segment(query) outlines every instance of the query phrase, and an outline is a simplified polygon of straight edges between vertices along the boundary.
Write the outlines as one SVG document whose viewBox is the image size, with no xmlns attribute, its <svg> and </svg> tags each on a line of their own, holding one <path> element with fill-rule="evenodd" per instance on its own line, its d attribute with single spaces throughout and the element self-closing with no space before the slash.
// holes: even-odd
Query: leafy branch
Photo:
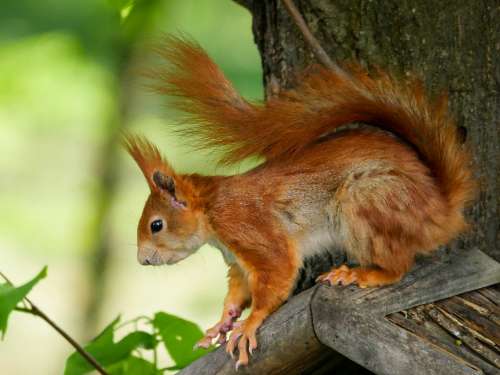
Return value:
<svg viewBox="0 0 500 375">
<path fill-rule="evenodd" d="M 46 266 L 34 279 L 19 287 L 15 287 L 9 279 L 0 271 L 0 277 L 4 279 L 6 283 L 0 283 L 0 331 L 3 337 L 6 331 L 9 316 L 13 311 L 27 313 L 42 318 L 72 345 L 76 351 L 67 358 L 64 375 L 82 375 L 97 370 L 100 374 L 111 375 L 158 375 L 168 371 L 181 369 L 208 352 L 202 349 L 192 350 L 193 346 L 203 335 L 199 327 L 194 323 L 164 312 L 158 312 L 151 318 L 147 316 L 140 316 L 126 322 L 119 324 L 120 318 L 116 318 L 95 338 L 85 346 L 80 345 L 66 332 L 29 299 L 27 295 L 36 284 L 48 274 Z M 161 342 L 174 362 L 173 366 L 158 368 L 158 347 Z M 114 335 L 116 331 L 133 323 L 135 329 L 120 340 L 116 341 Z M 153 363 L 148 361 L 142 356 L 142 350 L 152 350 Z M 144 321 L 150 328 L 151 332 L 137 329 L 139 321 Z"/>
<path fill-rule="evenodd" d="M 6 281 L 7 285 L 4 284 L 0 285 L 0 291 L 2 299 L 9 299 L 9 295 L 11 300 L 8 305 L 14 305 L 13 310 L 21 312 L 28 313 L 43 319 L 74 347 L 77 352 L 87 361 L 102 375 L 108 375 L 104 368 L 97 362 L 93 356 L 89 353 L 79 344 L 64 330 L 51 319 L 37 306 L 26 296 L 36 283 L 47 275 L 47 267 L 44 267 L 40 273 L 32 280 L 19 288 L 15 288 L 13 284 L 10 280 L 4 273 L 0 271 L 0 276 Z M 2 339 L 6 329 L 9 311 L 8 311 L 4 318 L 1 314 L 0 317 L 0 329 L 2 332 Z M 26 302 L 29 307 L 19 307 L 16 305 L 20 302 Z M 0 312 L 3 312 L 2 305 L 0 307 Z"/>
</svg>

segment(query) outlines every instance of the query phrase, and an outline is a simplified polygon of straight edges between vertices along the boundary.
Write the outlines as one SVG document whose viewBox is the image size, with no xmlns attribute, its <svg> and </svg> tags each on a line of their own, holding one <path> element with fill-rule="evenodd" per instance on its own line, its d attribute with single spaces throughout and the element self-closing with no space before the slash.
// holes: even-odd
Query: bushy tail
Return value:
<svg viewBox="0 0 500 375">
<path fill-rule="evenodd" d="M 460 141 L 456 126 L 448 113 L 447 97 L 443 96 L 430 105 L 420 81 L 414 79 L 398 83 L 385 73 L 379 71 L 374 78 L 358 65 L 346 68 L 349 74 L 341 75 L 320 66 L 302 77 L 300 85 L 296 89 L 284 92 L 262 104 L 249 103 L 239 95 L 217 66 L 200 46 L 193 42 L 182 38 L 168 37 L 165 44 L 158 50 L 168 63 L 157 72 L 160 79 L 159 91 L 175 97 L 174 105 L 188 116 L 178 130 L 194 136 L 201 148 L 223 146 L 226 152 L 221 162 L 232 163 L 240 161 L 247 157 L 258 155 L 270 160 L 286 154 L 296 154 L 322 136 L 343 125 L 354 122 L 363 122 L 393 132 L 414 146 L 431 169 L 452 208 L 460 209 L 473 198 L 475 184 L 471 175 L 469 155 Z"/>
</svg>

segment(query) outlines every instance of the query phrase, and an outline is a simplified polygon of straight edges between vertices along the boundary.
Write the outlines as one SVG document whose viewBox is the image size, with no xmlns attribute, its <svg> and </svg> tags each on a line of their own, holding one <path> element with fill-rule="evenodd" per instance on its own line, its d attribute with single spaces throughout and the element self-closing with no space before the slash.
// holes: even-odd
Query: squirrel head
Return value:
<svg viewBox="0 0 500 375">
<path fill-rule="evenodd" d="M 208 240 L 208 232 L 202 211 L 197 208 L 193 187 L 186 178 L 175 173 L 154 145 L 142 137 L 126 135 L 124 143 L 126 149 L 136 162 L 142 171 L 150 188 L 150 194 L 145 204 L 139 223 L 137 232 L 138 250 L 137 259 L 143 265 L 151 265 L 174 264 L 192 254 Z"/>
</svg>

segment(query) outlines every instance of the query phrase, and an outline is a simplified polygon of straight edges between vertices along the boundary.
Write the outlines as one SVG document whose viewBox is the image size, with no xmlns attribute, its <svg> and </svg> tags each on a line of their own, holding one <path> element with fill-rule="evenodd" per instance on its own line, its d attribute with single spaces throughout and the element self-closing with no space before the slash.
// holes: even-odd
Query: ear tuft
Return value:
<svg viewBox="0 0 500 375">
<path fill-rule="evenodd" d="M 165 175 L 172 175 L 173 172 L 165 159 L 163 159 L 157 147 L 150 142 L 144 137 L 125 133 L 123 136 L 122 141 L 123 146 L 136 162 L 143 173 L 151 190 L 162 188 L 154 179 L 154 175 L 159 172 L 162 177 L 160 177 L 159 181 L 166 178 Z M 169 186 L 174 187 L 172 177 L 169 178 L 172 180 Z"/>
<path fill-rule="evenodd" d="M 140 167 L 152 162 L 162 162 L 162 158 L 158 148 L 143 136 L 128 134 L 130 133 L 125 133 L 122 139 L 122 143 L 127 151 L 134 159 Z"/>
</svg>

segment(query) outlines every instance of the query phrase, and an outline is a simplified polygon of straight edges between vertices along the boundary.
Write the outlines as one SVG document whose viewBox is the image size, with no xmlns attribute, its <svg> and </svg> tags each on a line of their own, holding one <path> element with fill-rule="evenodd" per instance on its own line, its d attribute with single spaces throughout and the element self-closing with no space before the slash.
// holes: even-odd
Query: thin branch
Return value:
<svg viewBox="0 0 500 375">
<path fill-rule="evenodd" d="M 292 0 L 281 0 L 284 6 L 295 23 L 303 35 L 305 40 L 310 47 L 315 56 L 321 64 L 337 73 L 337 74 L 346 75 L 347 73 L 341 68 L 332 60 L 312 33 L 306 23 L 300 12 L 297 8 Z"/>
<path fill-rule="evenodd" d="M 77 352 L 88 362 L 102 375 L 109 375 L 107 371 L 99 364 L 93 356 L 89 353 L 75 340 L 66 332 L 60 327 L 41 310 L 29 299 L 26 297 L 23 299 L 29 304 L 30 308 L 20 307 L 15 308 L 16 311 L 27 313 L 38 316 L 47 322 L 51 326 L 74 347 Z M 0 271 L 0 275 L 9 285 L 13 286 L 13 283 Z"/>
<path fill-rule="evenodd" d="M 13 286 L 13 283 L 8 279 L 10 278 L 6 278 L 8 277 L 0 271 L 0 277 L 1 277 L 11 286 Z"/>
<path fill-rule="evenodd" d="M 38 316 L 32 309 L 23 307 L 16 307 L 15 306 L 14 311 L 21 312 L 28 314 L 35 315 L 33 316 Z"/>
</svg>

